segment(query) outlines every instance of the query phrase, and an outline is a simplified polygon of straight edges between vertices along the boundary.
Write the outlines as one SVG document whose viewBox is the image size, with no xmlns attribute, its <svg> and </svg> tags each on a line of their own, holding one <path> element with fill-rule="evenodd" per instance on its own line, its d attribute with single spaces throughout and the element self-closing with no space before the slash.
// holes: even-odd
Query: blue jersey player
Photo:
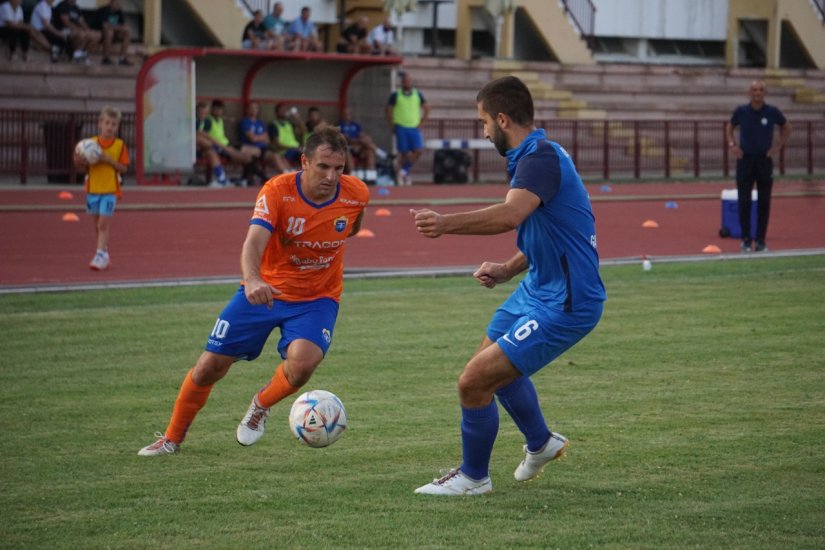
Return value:
<svg viewBox="0 0 825 550">
<path fill-rule="evenodd" d="M 425 237 L 436 238 L 443 234 L 493 235 L 516 229 L 518 252 L 505 263 L 484 262 L 473 275 L 484 287 L 491 288 L 527 271 L 518 287 L 495 312 L 481 344 L 460 375 L 458 385 L 462 411 L 461 432 L 463 451 L 463 463 L 441 478 L 415 490 L 416 494 L 447 495 L 477 495 L 492 491 L 488 465 L 500 422 L 495 396 L 525 436 L 525 459 L 515 468 L 515 479 L 525 482 L 538 476 L 546 464 L 564 453 L 568 445 L 567 439 L 547 427 L 531 376 L 582 339 L 595 327 L 601 316 L 606 295 L 599 273 L 594 218 L 586 191 L 570 157 L 561 146 L 548 140 L 543 130 L 535 129 L 533 101 L 528 88 L 517 77 L 505 77 L 488 83 L 477 96 L 478 115 L 484 126 L 484 134 L 508 161 L 510 188 L 503 202 L 480 210 L 444 215 L 428 209 L 412 211 L 418 231 Z"/>
</svg>

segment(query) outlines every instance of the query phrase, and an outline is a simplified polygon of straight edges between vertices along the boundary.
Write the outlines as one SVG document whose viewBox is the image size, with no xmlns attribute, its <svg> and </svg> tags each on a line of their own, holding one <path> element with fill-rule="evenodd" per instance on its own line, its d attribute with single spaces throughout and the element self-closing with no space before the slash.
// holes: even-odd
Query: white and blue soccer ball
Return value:
<svg viewBox="0 0 825 550">
<path fill-rule="evenodd" d="M 289 423 L 290 429 L 297 439 L 310 447 L 319 448 L 329 446 L 342 436 L 347 426 L 347 415 L 342 401 L 333 393 L 323 390 L 313 390 L 302 394 L 295 401 L 292 406 L 289 417 Z"/>
<path fill-rule="evenodd" d="M 90 164 L 94 164 L 99 161 L 101 154 L 101 148 L 99 144 L 95 139 L 87 138 L 78 142 L 75 148 L 75 153 L 85 159 Z"/>
</svg>

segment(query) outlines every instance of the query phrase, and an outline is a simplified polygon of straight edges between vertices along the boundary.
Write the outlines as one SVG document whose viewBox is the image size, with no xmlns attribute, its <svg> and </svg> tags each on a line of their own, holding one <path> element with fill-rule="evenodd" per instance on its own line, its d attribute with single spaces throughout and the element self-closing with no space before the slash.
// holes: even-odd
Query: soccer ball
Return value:
<svg viewBox="0 0 825 550">
<path fill-rule="evenodd" d="M 98 142 L 92 139 L 88 138 L 78 142 L 75 148 L 75 153 L 79 156 L 83 157 L 89 164 L 94 164 L 100 159 L 101 153 L 101 148 Z"/>
<path fill-rule="evenodd" d="M 289 427 L 298 440 L 311 447 L 318 448 L 330 445 L 340 438 L 347 426 L 347 416 L 343 403 L 337 396 L 330 392 L 322 390 L 313 390 L 300 395 L 293 404 L 289 416 Z"/>
</svg>

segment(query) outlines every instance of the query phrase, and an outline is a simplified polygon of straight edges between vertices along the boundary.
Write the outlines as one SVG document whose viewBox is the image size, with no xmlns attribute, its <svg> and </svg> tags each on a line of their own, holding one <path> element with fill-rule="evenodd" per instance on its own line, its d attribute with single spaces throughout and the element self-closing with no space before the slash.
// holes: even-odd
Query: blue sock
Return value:
<svg viewBox="0 0 825 550">
<path fill-rule="evenodd" d="M 226 182 L 226 176 L 225 171 L 222 165 L 219 165 L 214 168 L 213 172 L 216 178 L 219 182 L 224 183 Z"/>
<path fill-rule="evenodd" d="M 407 173 L 409 173 L 412 167 L 413 163 L 410 161 L 405 161 L 402 165 L 402 170 Z"/>
<path fill-rule="evenodd" d="M 489 464 L 493 446 L 498 431 L 499 423 L 498 407 L 494 398 L 489 405 L 478 409 L 470 409 L 462 407 L 462 417 L 461 428 L 463 451 L 463 462 L 460 469 L 464 474 L 473 479 L 478 480 L 485 478 L 489 475 Z"/>
<path fill-rule="evenodd" d="M 535 388 L 532 382 L 528 377 L 522 376 L 506 386 L 496 391 L 499 401 L 512 418 L 519 429 L 524 435 L 527 443 L 528 449 L 533 452 L 540 450 L 548 440 L 551 433 L 542 414 Z"/>
</svg>

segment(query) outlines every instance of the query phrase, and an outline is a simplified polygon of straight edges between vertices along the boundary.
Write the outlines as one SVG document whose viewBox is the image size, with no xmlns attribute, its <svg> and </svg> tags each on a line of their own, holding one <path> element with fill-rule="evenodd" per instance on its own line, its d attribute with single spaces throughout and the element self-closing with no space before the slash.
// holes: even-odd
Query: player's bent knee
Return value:
<svg viewBox="0 0 825 550">
<path fill-rule="evenodd" d="M 199 385 L 208 385 L 213 384 L 223 378 L 235 361 L 234 357 L 206 351 L 202 353 L 192 371 L 192 380 Z"/>
</svg>

